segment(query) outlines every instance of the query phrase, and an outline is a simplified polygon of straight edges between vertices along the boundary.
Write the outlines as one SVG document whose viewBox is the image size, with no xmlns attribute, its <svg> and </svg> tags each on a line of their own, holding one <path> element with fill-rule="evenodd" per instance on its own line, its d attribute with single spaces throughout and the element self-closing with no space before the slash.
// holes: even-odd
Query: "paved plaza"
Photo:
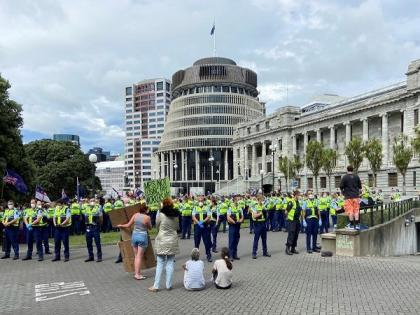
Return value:
<svg viewBox="0 0 420 315">
<path fill-rule="evenodd" d="M 242 230 L 239 252 L 241 260 L 234 263 L 234 286 L 229 290 L 217 290 L 209 282 L 207 290 L 199 292 L 189 292 L 183 289 L 183 274 L 181 266 L 187 259 L 193 244 L 192 240 L 180 240 L 181 254 L 177 256 L 173 291 L 147 292 L 153 281 L 154 269 L 145 271 L 148 280 L 134 281 L 131 274 L 124 273 L 122 265 L 113 263 L 118 252 L 117 246 L 104 246 L 104 262 L 83 263 L 87 253 L 84 248 L 72 249 L 70 263 L 45 261 L 0 261 L 0 314 L 191 314 L 418 314 L 420 310 L 420 256 L 390 258 L 353 258 L 341 257 L 323 258 L 318 254 L 307 255 L 303 246 L 304 234 L 299 237 L 301 254 L 290 256 L 284 255 L 285 232 L 269 233 L 268 244 L 272 258 L 260 257 L 255 260 L 251 259 L 251 236 L 247 230 Z M 227 244 L 227 234 L 219 233 L 220 246 Z M 212 264 L 206 263 L 206 279 L 210 278 Z"/>
</svg>

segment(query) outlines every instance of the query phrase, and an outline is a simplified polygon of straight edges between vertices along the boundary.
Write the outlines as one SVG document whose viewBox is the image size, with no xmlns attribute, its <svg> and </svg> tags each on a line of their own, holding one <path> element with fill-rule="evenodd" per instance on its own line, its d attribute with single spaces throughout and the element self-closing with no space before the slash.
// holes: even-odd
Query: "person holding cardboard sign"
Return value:
<svg viewBox="0 0 420 315">
<path fill-rule="evenodd" d="M 130 228 L 134 223 L 134 229 L 131 241 L 135 256 L 134 265 L 134 278 L 137 280 L 143 280 L 147 278 L 141 274 L 141 265 L 143 256 L 148 246 L 148 232 L 152 227 L 150 217 L 146 213 L 148 208 L 145 204 L 141 204 L 139 208 L 139 212 L 132 216 L 129 222 L 125 224 L 120 224 L 116 227 L 121 228 Z"/>
</svg>

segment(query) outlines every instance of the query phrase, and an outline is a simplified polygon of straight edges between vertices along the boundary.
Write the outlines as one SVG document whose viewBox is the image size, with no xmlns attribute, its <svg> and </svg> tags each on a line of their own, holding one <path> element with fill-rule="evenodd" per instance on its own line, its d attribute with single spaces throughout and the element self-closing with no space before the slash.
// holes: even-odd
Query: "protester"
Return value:
<svg viewBox="0 0 420 315">
<path fill-rule="evenodd" d="M 200 253 L 198 248 L 194 248 L 191 253 L 191 259 L 189 260 L 182 266 L 184 270 L 184 285 L 185 289 L 190 290 L 202 290 L 205 288 L 204 269 L 204 262 L 199 259 Z"/>
<path fill-rule="evenodd" d="M 345 199 L 344 206 L 345 211 L 349 218 L 350 223 L 349 223 L 346 228 L 353 229 L 359 228 L 359 218 L 360 196 L 362 187 L 360 179 L 358 175 L 353 174 L 353 167 L 349 165 L 347 168 L 347 174 L 343 176 L 341 180 L 340 187 Z"/>
<path fill-rule="evenodd" d="M 135 270 L 134 277 L 137 280 L 143 280 L 147 278 L 141 274 L 141 264 L 144 253 L 148 246 L 148 232 L 152 227 L 150 217 L 146 215 L 147 207 L 144 203 L 139 206 L 139 212 L 132 216 L 132 217 L 128 223 L 118 225 L 119 228 L 130 228 L 134 223 L 134 230 L 132 234 L 132 240 L 131 240 L 135 256 L 134 267 Z"/>
<path fill-rule="evenodd" d="M 231 288 L 232 282 L 232 278 L 233 274 L 232 271 L 233 265 L 229 258 L 229 248 L 223 247 L 221 251 L 221 259 L 216 260 L 214 264 L 212 272 L 213 274 L 213 278 L 216 288 L 221 289 L 227 289 Z"/>
<path fill-rule="evenodd" d="M 164 268 L 166 268 L 166 290 L 172 290 L 172 282 L 173 276 L 175 255 L 179 253 L 178 237 L 177 233 L 178 225 L 178 211 L 174 208 L 174 204 L 171 198 L 167 198 L 162 201 L 163 206 L 156 216 L 156 228 L 158 229 L 158 233 L 155 239 L 155 247 L 157 259 L 157 264 L 154 285 L 148 290 L 156 293 L 159 289 L 161 276 Z"/>
</svg>

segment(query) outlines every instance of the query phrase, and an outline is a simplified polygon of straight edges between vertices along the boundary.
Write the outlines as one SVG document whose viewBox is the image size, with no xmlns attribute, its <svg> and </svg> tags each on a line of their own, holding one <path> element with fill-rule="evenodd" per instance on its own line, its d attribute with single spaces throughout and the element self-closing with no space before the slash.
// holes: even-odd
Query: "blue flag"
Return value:
<svg viewBox="0 0 420 315">
<path fill-rule="evenodd" d="M 64 187 L 62 190 L 62 195 L 61 199 L 64 203 L 68 203 L 70 200 L 67 196 L 64 190 Z"/>
<path fill-rule="evenodd" d="M 9 169 L 6 169 L 6 172 L 4 177 L 3 178 L 4 183 L 12 185 L 16 188 L 16 190 L 20 192 L 21 193 L 25 193 L 29 190 L 28 189 L 26 185 L 21 176 L 17 173 Z"/>
<path fill-rule="evenodd" d="M 215 31 L 215 24 L 213 24 L 213 26 L 211 30 L 210 35 L 213 35 Z"/>
</svg>

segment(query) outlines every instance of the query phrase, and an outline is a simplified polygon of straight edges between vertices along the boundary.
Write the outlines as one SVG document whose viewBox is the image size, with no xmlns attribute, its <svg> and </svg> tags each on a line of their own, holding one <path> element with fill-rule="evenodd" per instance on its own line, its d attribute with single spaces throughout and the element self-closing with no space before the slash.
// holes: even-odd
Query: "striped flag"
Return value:
<svg viewBox="0 0 420 315">
<path fill-rule="evenodd" d="M 35 194 L 35 198 L 41 201 L 46 201 L 44 202 L 50 203 L 51 201 L 47 195 L 46 193 L 41 186 L 37 185 L 36 187 Z"/>
</svg>

